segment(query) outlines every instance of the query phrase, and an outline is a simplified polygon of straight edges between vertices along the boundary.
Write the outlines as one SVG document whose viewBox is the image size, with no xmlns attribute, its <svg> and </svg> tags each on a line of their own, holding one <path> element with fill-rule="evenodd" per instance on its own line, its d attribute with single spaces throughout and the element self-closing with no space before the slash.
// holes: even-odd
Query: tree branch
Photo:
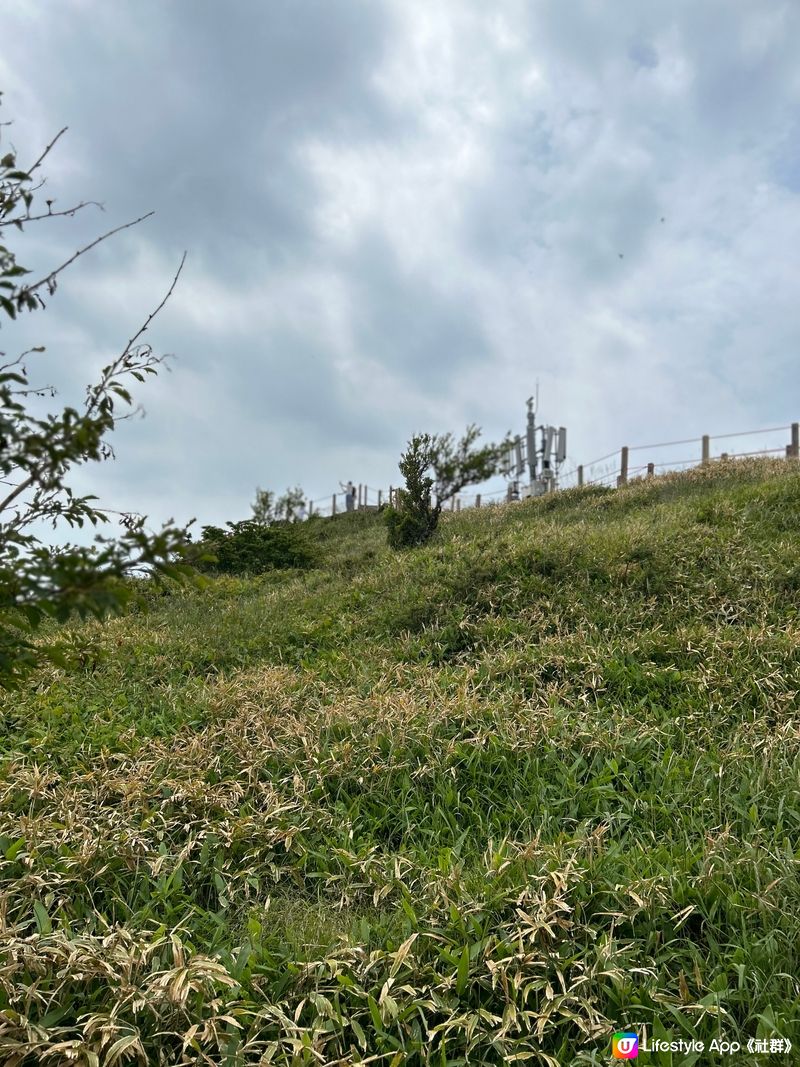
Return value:
<svg viewBox="0 0 800 1067">
<path fill-rule="evenodd" d="M 128 342 L 122 352 L 109 366 L 104 369 L 102 379 L 94 389 L 90 391 L 90 396 L 85 409 L 87 415 L 91 415 L 94 411 L 101 396 L 103 396 L 108 385 L 117 373 L 125 370 L 124 364 L 126 358 L 130 353 L 134 344 L 147 329 L 149 325 L 164 306 L 171 295 L 184 266 L 187 255 L 184 251 L 181 261 L 174 277 L 164 297 L 155 309 L 148 317 L 144 323 Z M 156 356 L 153 361 L 157 361 Z"/>
<path fill-rule="evenodd" d="M 3 371 L 7 370 L 22 363 L 22 360 L 28 355 L 34 353 L 39 353 L 45 351 L 44 346 L 35 346 L 28 349 L 19 354 L 16 359 L 8 363 L 2 364 L 0 366 L 0 370 Z M 5 353 L 0 353 L 0 355 L 5 355 Z"/>
<path fill-rule="evenodd" d="M 148 317 L 144 324 L 133 336 L 128 342 L 123 352 L 123 356 L 129 352 L 136 341 L 147 329 L 150 323 L 163 308 L 173 292 L 183 268 L 188 253 L 184 251 L 181 261 L 167 292 L 160 303 Z"/>
<path fill-rule="evenodd" d="M 38 471 L 34 471 L 28 478 L 17 486 L 0 504 L 0 514 L 23 492 L 34 484 L 38 475 Z"/>
<path fill-rule="evenodd" d="M 114 235 L 141 222 L 153 215 L 155 211 L 150 211 L 143 216 L 110 230 L 76 252 L 60 266 L 39 281 L 30 286 L 20 288 L 17 299 L 32 294 L 43 285 L 50 283 L 65 269 L 79 257 L 84 254 L 109 237 Z"/>
<path fill-rule="evenodd" d="M 30 168 L 25 172 L 30 175 L 41 165 L 56 143 L 67 130 L 66 126 L 60 130 L 46 147 L 31 168 Z"/>
<path fill-rule="evenodd" d="M 60 211 L 51 211 L 38 215 L 26 215 L 0 220 L 0 229 L 7 226 L 14 225 L 18 223 L 25 223 L 45 219 L 66 216 L 72 217 L 80 210 L 89 206 L 95 206 L 104 211 L 104 207 L 101 203 L 94 201 L 81 202 L 71 208 Z"/>
<path fill-rule="evenodd" d="M 145 331 L 154 318 L 163 308 L 174 290 L 188 254 L 184 252 L 177 271 L 165 295 L 155 309 L 149 315 L 144 324 L 131 338 L 120 355 L 106 370 L 102 380 L 93 392 L 90 400 L 86 406 L 86 415 L 92 415 L 108 383 L 117 372 L 136 341 Z M 33 469 L 28 478 L 17 486 L 0 504 L 0 515 L 4 512 L 10 504 L 35 483 L 41 471 L 41 466 Z M 136 223 L 131 222 L 104 236 L 108 236 Z M 146 218 L 154 212 L 151 212 L 141 218 Z M 71 258 L 76 258 L 80 252 Z"/>
</svg>

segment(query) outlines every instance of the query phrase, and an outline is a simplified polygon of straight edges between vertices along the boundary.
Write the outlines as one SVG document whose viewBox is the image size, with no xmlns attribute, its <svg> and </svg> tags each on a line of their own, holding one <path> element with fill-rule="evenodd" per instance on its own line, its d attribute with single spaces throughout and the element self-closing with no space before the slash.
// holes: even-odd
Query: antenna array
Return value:
<svg viewBox="0 0 800 1067">
<path fill-rule="evenodd" d="M 535 396 L 527 400 L 527 426 L 525 435 L 516 435 L 501 462 L 501 473 L 509 479 L 508 500 L 542 495 L 557 488 L 559 469 L 566 458 L 567 440 L 567 428 L 536 424 L 536 415 L 538 404 L 538 382 Z M 520 490 L 519 480 L 524 474 L 527 465 L 530 483 Z"/>
</svg>

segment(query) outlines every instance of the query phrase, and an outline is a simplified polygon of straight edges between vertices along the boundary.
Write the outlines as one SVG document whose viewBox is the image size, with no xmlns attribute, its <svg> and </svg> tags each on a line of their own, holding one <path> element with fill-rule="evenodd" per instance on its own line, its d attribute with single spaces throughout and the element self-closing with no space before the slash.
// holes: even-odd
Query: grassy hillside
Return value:
<svg viewBox="0 0 800 1067">
<path fill-rule="evenodd" d="M 798 1033 L 800 621 L 800 468 L 766 461 L 723 465 L 614 490 L 573 490 L 536 501 L 448 516 L 434 544 L 408 554 L 390 554 L 377 516 L 360 514 L 309 524 L 320 566 L 149 597 L 151 610 L 73 631 L 85 648 L 81 672 L 39 675 L 26 691 L 4 698 L 0 779 L 0 1060 L 11 1063 L 98 1063 L 351 1064 L 606 1064 L 613 1029 L 647 1027 L 650 1036 L 738 1040 Z M 641 1057 L 652 1064 L 713 1063 L 719 1056 L 666 1054 Z"/>
</svg>

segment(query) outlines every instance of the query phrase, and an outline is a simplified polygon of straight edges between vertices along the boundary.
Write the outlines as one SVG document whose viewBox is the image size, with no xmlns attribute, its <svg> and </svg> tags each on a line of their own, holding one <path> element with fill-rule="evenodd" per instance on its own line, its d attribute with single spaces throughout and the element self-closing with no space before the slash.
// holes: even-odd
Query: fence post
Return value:
<svg viewBox="0 0 800 1067">
<path fill-rule="evenodd" d="M 335 492 L 332 496 L 332 515 L 336 515 L 336 495 Z"/>
<path fill-rule="evenodd" d="M 792 457 L 796 459 L 800 458 L 800 423 L 794 421 L 791 425 L 791 439 Z"/>
<path fill-rule="evenodd" d="M 703 465 L 708 463 L 710 455 L 710 438 L 707 434 L 702 436 L 702 457 L 701 461 Z"/>
<path fill-rule="evenodd" d="M 650 478 L 654 476 L 654 472 L 655 466 L 653 462 L 649 462 L 647 465 L 647 477 Z"/>
<path fill-rule="evenodd" d="M 626 485 L 628 478 L 628 458 L 629 450 L 628 446 L 623 446 L 621 450 L 620 467 L 620 473 L 617 480 L 617 486 Z"/>
<path fill-rule="evenodd" d="M 455 510 L 455 496 L 454 496 L 452 497 L 451 498 L 451 509 L 450 507 L 451 512 Z"/>
<path fill-rule="evenodd" d="M 394 491 L 392 486 L 390 484 L 389 491 L 389 495 L 388 497 L 390 506 L 394 506 Z"/>
<path fill-rule="evenodd" d="M 481 505 L 481 495 L 479 492 L 476 496 L 475 507 L 480 509 Z"/>
<path fill-rule="evenodd" d="M 460 497 L 456 497 L 456 511 L 460 513 L 461 507 L 461 502 Z"/>
<path fill-rule="evenodd" d="M 368 487 L 365 483 L 363 490 L 363 506 L 366 511 L 368 504 Z"/>
<path fill-rule="evenodd" d="M 583 465 L 579 465 L 577 469 L 577 483 L 578 487 L 582 487 L 584 483 L 584 470 Z"/>
<path fill-rule="evenodd" d="M 307 506 L 307 516 L 310 518 L 313 512 L 313 501 L 308 499 Z"/>
<path fill-rule="evenodd" d="M 382 504 L 382 491 L 380 488 L 378 491 L 378 506 L 379 510 Z"/>
</svg>

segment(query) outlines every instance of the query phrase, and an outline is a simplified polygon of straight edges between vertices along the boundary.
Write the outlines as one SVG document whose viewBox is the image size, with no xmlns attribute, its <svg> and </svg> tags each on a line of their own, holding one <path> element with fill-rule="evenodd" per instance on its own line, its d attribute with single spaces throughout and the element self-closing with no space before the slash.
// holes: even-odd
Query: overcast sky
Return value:
<svg viewBox="0 0 800 1067">
<path fill-rule="evenodd" d="M 40 373 L 72 401 L 161 299 L 185 249 L 189 257 L 174 296 L 148 333 L 156 350 L 175 353 L 174 370 L 137 389 L 147 417 L 116 432 L 117 462 L 84 470 L 79 485 L 99 492 L 108 506 L 169 518 L 218 522 L 247 517 L 256 485 L 280 490 L 296 482 L 317 499 L 348 478 L 376 487 L 398 482 L 397 456 L 412 431 L 456 431 L 477 422 L 489 438 L 524 429 L 526 400 L 539 378 L 542 418 L 568 427 L 570 460 L 580 464 L 621 446 L 787 424 L 800 416 L 800 277 L 800 5 L 794 0 L 570 0 L 439 0 L 3 0 L 0 66 L 4 150 L 13 144 L 28 163 L 63 125 L 70 126 L 47 163 L 47 194 L 59 209 L 83 198 L 101 201 L 106 208 L 11 235 L 20 263 L 43 270 L 103 230 L 154 209 L 155 217 L 101 246 L 70 269 L 45 311 L 2 327 L 0 345 L 8 354 L 43 342 Z M 752 446 L 784 443 L 783 432 Z"/>
</svg>

